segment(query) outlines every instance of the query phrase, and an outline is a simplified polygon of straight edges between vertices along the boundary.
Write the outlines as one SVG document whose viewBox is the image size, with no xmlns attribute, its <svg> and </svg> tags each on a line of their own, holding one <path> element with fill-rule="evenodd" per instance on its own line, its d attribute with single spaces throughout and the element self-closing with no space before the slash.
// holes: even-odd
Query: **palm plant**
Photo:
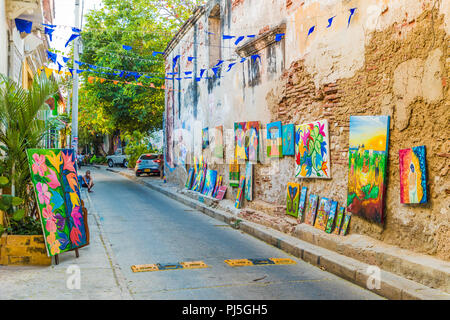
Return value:
<svg viewBox="0 0 450 320">
<path fill-rule="evenodd" d="M 7 77 L 0 75 L 0 148 L 3 152 L 5 164 L 5 174 L 10 178 L 11 184 L 11 195 L 23 198 L 26 203 L 34 203 L 30 189 L 30 174 L 27 157 L 26 149 L 38 147 L 47 132 L 47 128 L 44 120 L 39 119 L 39 112 L 49 107 L 44 102 L 56 93 L 58 89 L 58 84 L 53 80 L 47 79 L 43 73 L 40 77 L 36 76 L 30 89 L 26 90 Z"/>
</svg>

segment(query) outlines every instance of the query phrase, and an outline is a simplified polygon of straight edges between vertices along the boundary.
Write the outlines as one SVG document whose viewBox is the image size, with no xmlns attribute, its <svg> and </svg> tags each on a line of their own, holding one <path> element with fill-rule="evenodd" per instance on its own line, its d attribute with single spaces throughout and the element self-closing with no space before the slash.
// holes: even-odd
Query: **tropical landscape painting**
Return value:
<svg viewBox="0 0 450 320">
<path fill-rule="evenodd" d="M 347 211 L 353 214 L 377 223 L 383 223 L 383 216 L 384 194 L 386 178 L 386 170 L 388 146 L 389 124 L 390 116 L 350 116 L 350 122 L 349 145 L 349 165 L 348 184 Z"/>
</svg>

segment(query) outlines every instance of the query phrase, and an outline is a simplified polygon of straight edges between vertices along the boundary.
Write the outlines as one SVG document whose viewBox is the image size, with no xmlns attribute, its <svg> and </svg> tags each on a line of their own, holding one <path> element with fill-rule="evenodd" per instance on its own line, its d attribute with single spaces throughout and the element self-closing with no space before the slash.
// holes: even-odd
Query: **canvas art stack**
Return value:
<svg viewBox="0 0 450 320">
<path fill-rule="evenodd" d="M 72 149 L 28 149 L 27 153 L 31 174 L 31 178 L 34 188 L 40 216 L 48 256 L 54 256 L 64 252 L 84 246 L 87 242 L 87 239 L 84 220 L 82 213 L 81 201 L 77 173 L 75 166 L 75 157 Z"/>
</svg>

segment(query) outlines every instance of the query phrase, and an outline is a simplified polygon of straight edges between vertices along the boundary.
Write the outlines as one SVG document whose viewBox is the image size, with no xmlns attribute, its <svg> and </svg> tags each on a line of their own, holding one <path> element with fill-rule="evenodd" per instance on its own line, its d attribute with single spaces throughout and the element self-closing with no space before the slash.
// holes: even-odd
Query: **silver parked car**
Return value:
<svg viewBox="0 0 450 320">
<path fill-rule="evenodd" d="M 161 156 L 163 155 L 157 154 L 142 154 L 139 158 L 136 163 L 135 170 L 135 174 L 137 177 L 145 173 L 149 175 L 153 173 L 160 174 L 160 170 Z"/>
</svg>

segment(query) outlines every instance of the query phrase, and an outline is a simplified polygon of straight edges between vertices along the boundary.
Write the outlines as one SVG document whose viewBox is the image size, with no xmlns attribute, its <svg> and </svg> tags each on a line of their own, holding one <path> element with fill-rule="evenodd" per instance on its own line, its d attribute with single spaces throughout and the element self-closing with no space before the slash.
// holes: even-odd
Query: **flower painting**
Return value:
<svg viewBox="0 0 450 320">
<path fill-rule="evenodd" d="M 282 141 L 282 125 L 281 120 L 277 122 L 267 124 L 267 157 L 270 158 L 281 158 L 283 157 L 283 153 L 282 148 L 283 150 Z"/>
<path fill-rule="evenodd" d="M 383 223 L 383 211 L 386 176 L 386 170 L 388 150 L 389 116 L 351 116 L 350 121 L 349 144 L 349 164 L 347 202 L 347 212 L 377 223 Z"/>
<path fill-rule="evenodd" d="M 426 173 L 426 164 L 425 159 L 426 155 L 425 146 L 412 147 L 414 148 L 404 149 L 399 151 L 400 181 L 400 199 L 402 204 L 410 204 L 427 203 Z"/>
<path fill-rule="evenodd" d="M 295 176 L 302 178 L 331 178 L 330 169 L 330 158 L 328 124 L 327 120 L 322 120 L 295 126 L 295 159 L 296 163 Z"/>
<path fill-rule="evenodd" d="M 30 169 L 32 182 L 34 187 L 48 255 L 53 256 L 72 249 L 86 245 L 87 241 L 83 215 L 82 215 L 80 194 L 75 163 L 75 158 L 73 150 L 65 149 L 28 149 L 27 153 Z"/>
<path fill-rule="evenodd" d="M 240 168 L 239 165 L 236 160 L 234 160 L 230 163 L 229 168 L 229 183 L 231 187 L 239 187 Z"/>
</svg>

